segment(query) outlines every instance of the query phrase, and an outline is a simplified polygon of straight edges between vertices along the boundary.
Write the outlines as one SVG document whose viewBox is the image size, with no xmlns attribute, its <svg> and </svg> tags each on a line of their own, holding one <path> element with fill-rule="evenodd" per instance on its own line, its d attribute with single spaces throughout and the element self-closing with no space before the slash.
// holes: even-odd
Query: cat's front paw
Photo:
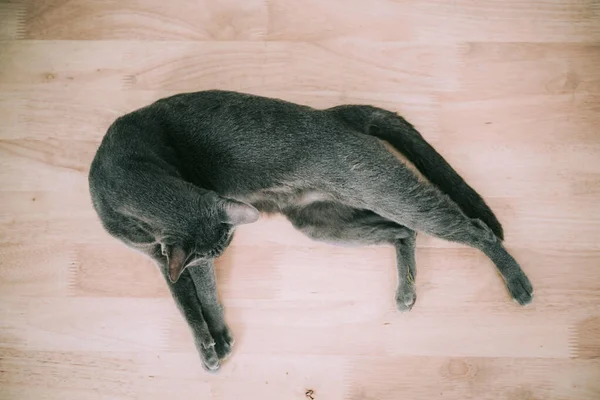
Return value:
<svg viewBox="0 0 600 400">
<path fill-rule="evenodd" d="M 414 284 L 406 284 L 397 289 L 396 296 L 396 307 L 398 311 L 403 312 L 407 312 L 411 310 L 414 305 L 416 301 L 416 292 Z"/>
<path fill-rule="evenodd" d="M 220 366 L 220 360 L 217 354 L 216 349 L 216 342 L 213 340 L 206 340 L 197 344 L 197 347 L 200 354 L 203 366 L 207 371 L 211 372 L 215 372 L 219 370 Z"/>
<path fill-rule="evenodd" d="M 215 350 L 217 355 L 220 360 L 226 359 L 231 353 L 234 342 L 233 337 L 227 327 L 222 330 L 218 332 L 212 334 L 215 341 Z"/>
<path fill-rule="evenodd" d="M 510 278 L 506 283 L 508 289 L 512 298 L 518 303 L 523 306 L 528 304 L 532 302 L 534 290 L 532 284 L 524 273 L 522 273 L 515 277 Z"/>
</svg>

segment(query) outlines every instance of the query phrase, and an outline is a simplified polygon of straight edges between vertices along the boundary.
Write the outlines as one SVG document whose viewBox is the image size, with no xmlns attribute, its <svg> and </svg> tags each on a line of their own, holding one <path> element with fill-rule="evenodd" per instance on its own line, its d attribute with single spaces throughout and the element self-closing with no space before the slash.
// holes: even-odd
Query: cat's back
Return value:
<svg viewBox="0 0 600 400">
<path fill-rule="evenodd" d="M 109 129 L 102 143 L 99 152 L 110 148 L 113 156 L 119 156 L 124 151 L 132 151 L 141 146 L 168 146 L 178 148 L 182 152 L 191 151 L 203 153 L 212 149 L 216 151 L 229 146 L 249 146 L 253 148 L 259 146 L 271 151 L 285 151 L 290 148 L 301 149 L 304 145 L 325 140 L 331 140 L 331 134 L 338 134 L 342 126 L 330 114 L 305 106 L 277 99 L 230 91 L 210 90 L 197 92 L 184 93 L 161 99 L 149 105 L 118 118 Z"/>
<path fill-rule="evenodd" d="M 110 184 L 119 185 L 119 170 L 131 170 L 138 164 L 151 165 L 180 174 L 187 180 L 206 188 L 228 192 L 241 181 L 247 187 L 269 186 L 303 170 L 318 169 L 323 162 L 345 152 L 350 142 L 365 140 L 365 135 L 350 135 L 340 122 L 324 111 L 280 100 L 235 92 L 213 90 L 179 94 L 159 100 L 145 107 L 118 118 L 109 129 L 95 157 L 90 174 L 90 187 L 93 193 L 96 187 L 105 188 Z"/>
<path fill-rule="evenodd" d="M 89 174 L 90 185 L 93 189 L 108 179 L 118 169 L 136 162 L 149 162 L 175 166 L 200 160 L 208 160 L 225 155 L 232 157 L 257 148 L 281 152 L 294 146 L 294 131 L 301 129 L 316 111 L 308 107 L 273 99 L 230 91 L 211 90 L 180 94 L 158 100 L 151 104 L 117 118 L 108 129 L 95 155 Z"/>
<path fill-rule="evenodd" d="M 219 134 L 225 136 L 239 136 L 235 139 L 242 139 L 241 135 L 253 137 L 279 135 L 283 133 L 313 127 L 317 120 L 327 117 L 322 111 L 306 106 L 277 99 L 230 91 L 211 90 L 198 92 L 181 94 L 159 100 L 152 105 L 148 107 L 146 111 L 161 114 L 171 123 L 173 127 L 184 128 L 178 131 L 196 134 Z"/>
</svg>

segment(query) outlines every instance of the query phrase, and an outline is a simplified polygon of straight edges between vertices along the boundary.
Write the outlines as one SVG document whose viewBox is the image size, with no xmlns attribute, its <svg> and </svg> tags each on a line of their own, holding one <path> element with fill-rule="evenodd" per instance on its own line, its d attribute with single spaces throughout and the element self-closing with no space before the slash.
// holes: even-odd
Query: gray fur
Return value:
<svg viewBox="0 0 600 400">
<path fill-rule="evenodd" d="M 121 117 L 110 127 L 91 166 L 89 181 L 93 204 L 108 232 L 128 245 L 144 252 L 155 260 L 192 332 L 204 365 L 210 370 L 218 370 L 221 360 L 229 355 L 234 341 L 225 322 L 217 294 L 213 262 L 229 245 L 236 225 L 254 222 L 258 217 L 258 211 L 282 213 L 297 228 L 314 239 L 335 242 L 362 244 L 390 244 L 396 247 L 398 279 L 396 302 L 399 311 L 409 311 L 415 303 L 415 245 L 416 231 L 480 249 L 493 261 L 504 279 L 512 297 L 523 306 L 532 300 L 533 289 L 527 277 L 502 245 L 502 227 L 480 196 L 463 180 L 408 122 L 394 113 L 369 106 L 342 106 L 322 111 L 278 100 L 231 92 L 207 91 L 173 96 Z M 431 183 L 425 182 L 387 150 L 379 138 L 387 140 L 410 160 Z"/>
</svg>

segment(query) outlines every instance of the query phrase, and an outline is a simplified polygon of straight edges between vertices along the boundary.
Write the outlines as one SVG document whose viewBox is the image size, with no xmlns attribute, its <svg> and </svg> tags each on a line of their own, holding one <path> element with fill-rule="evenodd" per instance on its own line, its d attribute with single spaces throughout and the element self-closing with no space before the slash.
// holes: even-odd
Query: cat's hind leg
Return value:
<svg viewBox="0 0 600 400">
<path fill-rule="evenodd" d="M 450 241 L 461 243 L 481 250 L 493 261 L 502 276 L 513 299 L 522 305 L 530 303 L 533 295 L 533 288 L 529 280 L 519 265 L 503 246 L 500 240 L 485 223 L 478 219 L 469 218 L 453 200 L 431 184 L 422 181 L 407 167 L 398 160 L 377 140 L 365 139 L 353 154 L 353 158 L 342 168 L 338 168 L 346 177 L 343 184 L 331 185 L 337 191 L 336 195 L 354 207 L 371 210 L 385 218 L 410 229 Z M 338 183 L 339 175 L 335 175 Z"/>
<path fill-rule="evenodd" d="M 397 272 L 396 306 L 399 311 L 409 311 L 413 306 L 416 300 L 415 279 L 416 275 L 415 252 L 415 246 L 416 232 L 384 218 L 370 211 L 356 209 L 334 202 L 328 201 L 324 202 L 317 202 L 301 207 L 293 207 L 286 209 L 284 213 L 296 228 L 315 240 L 344 244 L 370 245 L 375 244 L 391 244 L 396 248 Z"/>
<path fill-rule="evenodd" d="M 325 110 L 349 127 L 361 133 L 374 136 L 387 142 L 409 160 L 424 177 L 452 199 L 468 217 L 480 219 L 487 224 L 499 238 L 503 240 L 503 228 L 493 212 L 483 199 L 424 138 L 410 123 L 396 113 L 376 107 L 364 105 L 342 105 Z"/>
<path fill-rule="evenodd" d="M 396 251 L 398 280 L 396 294 L 396 306 L 398 310 L 403 312 L 411 310 L 416 301 L 416 292 L 415 288 L 416 268 L 415 258 L 416 242 L 416 232 L 412 231 L 412 234 L 405 238 L 397 240 L 395 243 Z"/>
</svg>

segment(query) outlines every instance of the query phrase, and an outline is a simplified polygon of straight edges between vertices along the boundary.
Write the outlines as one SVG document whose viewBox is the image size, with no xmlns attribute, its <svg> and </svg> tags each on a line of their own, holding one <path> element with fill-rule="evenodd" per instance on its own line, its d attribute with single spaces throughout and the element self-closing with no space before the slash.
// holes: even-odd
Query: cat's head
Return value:
<svg viewBox="0 0 600 400">
<path fill-rule="evenodd" d="M 220 198 L 216 201 L 210 200 L 202 205 L 191 219 L 191 224 L 182 224 L 180 232 L 169 232 L 161 242 L 162 252 L 167 259 L 169 279 L 173 282 L 177 281 L 186 268 L 200 265 L 206 262 L 211 261 L 221 255 L 232 239 L 234 230 L 237 225 L 247 224 L 257 221 L 260 213 L 253 206 L 234 200 Z"/>
</svg>

